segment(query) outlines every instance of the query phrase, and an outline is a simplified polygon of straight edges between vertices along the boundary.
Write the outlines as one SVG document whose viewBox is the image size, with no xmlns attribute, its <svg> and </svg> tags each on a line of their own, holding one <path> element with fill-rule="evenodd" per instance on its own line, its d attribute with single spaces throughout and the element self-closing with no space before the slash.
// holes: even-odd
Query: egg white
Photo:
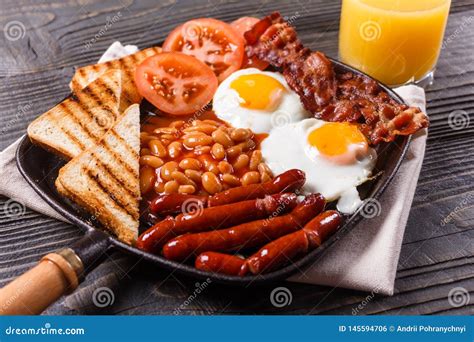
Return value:
<svg viewBox="0 0 474 342">
<path fill-rule="evenodd" d="M 319 192 L 329 201 L 338 200 L 338 209 L 342 212 L 348 214 L 353 212 L 362 204 L 356 187 L 369 179 L 376 162 L 376 151 L 370 147 L 365 155 L 360 155 L 350 164 L 338 164 L 314 152 L 314 148 L 309 145 L 307 138 L 311 131 L 327 123 L 317 119 L 312 118 L 274 128 L 266 139 L 262 142 L 261 147 L 263 158 L 274 174 L 279 174 L 293 168 L 300 169 L 306 173 L 306 182 L 302 191 L 314 193 Z"/>
<path fill-rule="evenodd" d="M 256 133 L 269 133 L 272 128 L 282 126 L 292 122 L 296 122 L 308 117 L 310 117 L 309 113 L 302 107 L 299 96 L 290 89 L 282 74 L 275 72 L 264 71 L 254 68 L 250 68 L 237 71 L 232 74 L 220 84 L 213 98 L 213 110 L 218 118 L 227 122 L 234 127 L 239 128 L 249 128 Z M 280 82 L 286 89 L 278 106 L 271 110 L 261 110 L 246 108 L 240 105 L 245 102 L 239 95 L 237 91 L 231 88 L 230 84 L 241 75 L 248 75 L 251 74 L 263 74 L 271 77 Z"/>
</svg>

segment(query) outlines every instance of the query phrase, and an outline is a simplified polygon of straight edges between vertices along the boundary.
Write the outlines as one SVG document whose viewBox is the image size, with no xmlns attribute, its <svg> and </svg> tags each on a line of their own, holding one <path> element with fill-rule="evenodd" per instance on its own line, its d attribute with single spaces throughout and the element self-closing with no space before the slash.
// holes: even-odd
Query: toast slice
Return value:
<svg viewBox="0 0 474 342">
<path fill-rule="evenodd" d="M 128 108 L 122 116 L 118 118 L 117 122 L 103 137 L 97 145 L 83 152 L 61 168 L 55 184 L 58 192 L 84 208 L 122 241 L 132 245 L 138 236 L 139 218 L 139 203 L 140 197 L 139 176 L 140 120 L 139 104 L 134 104 Z"/>
<path fill-rule="evenodd" d="M 65 158 L 70 159 L 78 155 L 86 149 L 96 145 L 102 136 L 112 127 L 120 113 L 119 108 L 122 87 L 121 70 L 114 69 L 108 71 L 80 91 L 65 100 L 33 121 L 28 127 L 27 133 L 32 142 Z"/>
<path fill-rule="evenodd" d="M 70 83 L 70 87 L 73 92 L 78 92 L 85 87 L 91 82 L 108 70 L 113 69 L 120 69 L 122 72 L 122 92 L 120 109 L 124 110 L 134 103 L 139 103 L 142 99 L 141 95 L 138 92 L 135 84 L 134 77 L 135 70 L 138 65 L 147 58 L 162 51 L 161 47 L 153 47 L 151 48 L 145 49 L 119 59 L 112 60 L 104 63 L 96 64 L 83 67 L 77 69 Z"/>
</svg>

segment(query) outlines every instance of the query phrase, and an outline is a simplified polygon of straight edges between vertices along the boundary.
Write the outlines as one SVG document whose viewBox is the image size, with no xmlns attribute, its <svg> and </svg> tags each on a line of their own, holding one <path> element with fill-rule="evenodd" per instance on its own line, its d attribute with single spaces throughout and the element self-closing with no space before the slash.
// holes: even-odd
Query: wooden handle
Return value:
<svg viewBox="0 0 474 342">
<path fill-rule="evenodd" d="M 82 262 L 72 249 L 67 248 L 55 253 L 48 254 L 42 258 L 38 265 L 17 278 L 0 290 L 0 314 L 5 315 L 26 315 L 39 314 L 63 295 L 71 292 L 77 288 L 84 270 Z"/>
</svg>

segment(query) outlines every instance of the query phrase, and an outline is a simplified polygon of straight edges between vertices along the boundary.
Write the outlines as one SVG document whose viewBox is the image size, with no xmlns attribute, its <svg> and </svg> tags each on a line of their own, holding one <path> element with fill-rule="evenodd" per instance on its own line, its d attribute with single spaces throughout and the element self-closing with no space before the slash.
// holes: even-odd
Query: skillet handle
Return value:
<svg viewBox="0 0 474 342">
<path fill-rule="evenodd" d="M 84 278 L 85 274 L 96 266 L 109 245 L 109 240 L 106 234 L 99 231 L 93 231 L 88 233 L 71 247 L 44 256 L 37 265 L 5 286 L 0 291 L 0 315 L 28 315 L 39 314 L 62 296 L 73 292 Z"/>
<path fill-rule="evenodd" d="M 39 314 L 63 295 L 73 291 L 79 285 L 82 265 L 79 258 L 75 258 L 78 262 L 79 268 L 78 270 L 68 258 L 76 255 L 71 249 L 67 248 L 55 253 L 51 253 L 43 257 L 37 265 L 4 287 L 0 291 L 0 313 L 3 315 L 24 315 Z"/>
</svg>

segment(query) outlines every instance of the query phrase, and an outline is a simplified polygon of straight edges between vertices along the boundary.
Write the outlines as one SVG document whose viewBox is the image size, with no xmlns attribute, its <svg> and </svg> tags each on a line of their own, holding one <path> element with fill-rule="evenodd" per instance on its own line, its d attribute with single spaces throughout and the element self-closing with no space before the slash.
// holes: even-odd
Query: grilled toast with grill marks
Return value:
<svg viewBox="0 0 474 342">
<path fill-rule="evenodd" d="M 124 110 L 134 103 L 140 103 L 142 98 L 137 89 L 134 79 L 135 70 L 138 65 L 147 58 L 162 51 L 160 47 L 152 47 L 137 52 L 119 59 L 112 60 L 104 63 L 96 64 L 83 67 L 77 69 L 70 84 L 70 87 L 73 92 L 78 92 L 85 87 L 91 82 L 108 70 L 113 69 L 120 69 L 122 72 L 122 92 L 120 109 Z"/>
<path fill-rule="evenodd" d="M 108 71 L 87 86 L 36 119 L 28 127 L 27 133 L 33 143 L 41 146 L 61 156 L 66 159 L 70 159 L 78 155 L 86 149 L 95 145 L 114 124 L 120 113 L 119 106 L 122 88 L 122 75 L 120 70 L 114 69 Z"/>
<path fill-rule="evenodd" d="M 61 168 L 55 184 L 58 191 L 91 213 L 100 223 L 111 231 L 122 241 L 128 244 L 133 244 L 138 235 L 139 219 L 139 202 L 140 198 L 139 179 L 140 118 L 139 105 L 135 104 L 127 109 L 123 115 L 119 117 L 116 123 L 103 137 L 97 145 L 83 152 Z"/>
</svg>

